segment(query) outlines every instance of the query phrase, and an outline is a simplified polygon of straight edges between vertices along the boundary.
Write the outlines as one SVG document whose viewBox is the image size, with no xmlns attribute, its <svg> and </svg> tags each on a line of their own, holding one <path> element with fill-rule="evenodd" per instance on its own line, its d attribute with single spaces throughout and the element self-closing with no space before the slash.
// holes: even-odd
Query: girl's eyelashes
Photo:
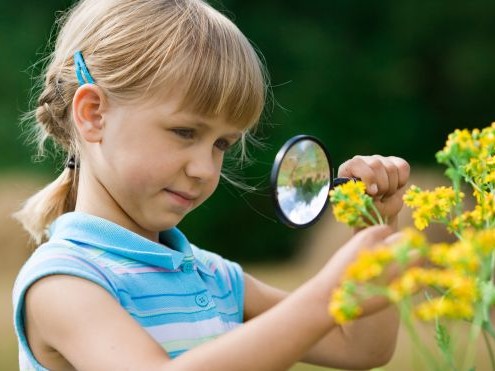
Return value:
<svg viewBox="0 0 495 371">
<path fill-rule="evenodd" d="M 194 129 L 186 128 L 176 128 L 172 129 L 172 132 L 178 136 L 185 139 L 193 139 L 194 137 L 195 132 Z"/>
<path fill-rule="evenodd" d="M 196 134 L 196 133 L 195 129 L 189 128 L 174 128 L 170 130 L 174 133 L 174 134 L 183 139 L 191 140 L 195 138 Z M 224 138 L 220 138 L 216 140 L 214 145 L 220 150 L 222 151 L 226 151 L 233 146 L 234 143 L 232 143 L 228 140 Z"/>
<path fill-rule="evenodd" d="M 231 149 L 232 144 L 228 140 L 224 139 L 218 139 L 215 143 L 215 145 L 218 149 L 222 151 L 227 151 L 230 147 Z"/>
</svg>

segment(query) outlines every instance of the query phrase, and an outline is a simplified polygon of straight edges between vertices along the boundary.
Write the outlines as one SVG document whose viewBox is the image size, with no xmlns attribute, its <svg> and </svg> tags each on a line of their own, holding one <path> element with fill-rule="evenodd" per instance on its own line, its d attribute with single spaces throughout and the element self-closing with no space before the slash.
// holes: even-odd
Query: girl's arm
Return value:
<svg viewBox="0 0 495 371">
<path fill-rule="evenodd" d="M 299 360 L 336 326 L 327 312 L 328 297 L 336 286 L 345 266 L 354 259 L 359 249 L 376 245 L 392 232 L 389 227 L 371 227 L 355 235 L 316 276 L 277 304 L 238 328 L 191 350 L 171 361 L 165 352 L 104 289 L 93 283 L 76 277 L 56 275 L 43 278 L 32 286 L 26 294 L 26 328 L 29 344 L 36 358 L 48 369 L 66 369 L 70 366 L 79 370 L 111 370 L 115 369 L 144 370 L 285 370 Z M 365 307 L 365 314 L 381 310 L 386 304 L 382 301 Z M 271 295 L 264 295 L 263 300 L 273 300 Z"/>
<path fill-rule="evenodd" d="M 334 326 L 324 337 L 308 350 L 301 360 L 309 363 L 337 368 L 350 369 L 367 369 L 384 365 L 389 362 L 394 352 L 395 348 L 399 319 L 395 307 L 389 306 L 373 314 L 357 320 L 346 326 Z M 270 286 L 246 274 L 245 278 L 246 286 L 246 307 L 245 315 L 247 320 L 262 313 L 286 298 L 289 294 L 284 291 Z M 328 296 L 327 305 L 330 298 Z"/>
</svg>

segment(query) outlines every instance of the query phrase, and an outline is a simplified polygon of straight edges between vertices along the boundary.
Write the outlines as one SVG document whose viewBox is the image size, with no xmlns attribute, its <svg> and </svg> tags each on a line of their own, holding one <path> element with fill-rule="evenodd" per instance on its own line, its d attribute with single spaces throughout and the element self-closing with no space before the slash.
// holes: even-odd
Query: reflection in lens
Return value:
<svg viewBox="0 0 495 371">
<path fill-rule="evenodd" d="M 295 143 L 289 150 L 284 157 L 280 167 L 277 182 L 277 196 L 280 207 L 285 216 L 293 223 L 301 225 L 309 223 L 317 217 L 325 206 L 330 188 L 330 166 L 326 155 L 324 151 L 318 144 L 311 140 L 306 139 Z"/>
<path fill-rule="evenodd" d="M 325 183 L 321 188 L 319 193 L 311 199 L 307 200 L 302 200 L 300 195 L 298 195 L 298 189 L 289 187 L 278 187 L 277 191 L 278 191 L 280 206 L 286 217 L 294 223 L 302 225 L 310 222 L 316 218 L 325 205 L 328 196 L 329 188 L 329 183 Z"/>
</svg>

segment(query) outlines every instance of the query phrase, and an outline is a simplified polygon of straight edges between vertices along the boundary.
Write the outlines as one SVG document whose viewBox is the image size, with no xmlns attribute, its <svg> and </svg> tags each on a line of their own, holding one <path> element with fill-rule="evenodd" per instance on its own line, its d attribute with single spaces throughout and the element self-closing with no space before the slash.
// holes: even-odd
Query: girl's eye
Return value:
<svg viewBox="0 0 495 371">
<path fill-rule="evenodd" d="M 177 136 L 178 136 L 185 139 L 193 139 L 194 135 L 194 131 L 193 129 L 185 128 L 176 128 L 172 130 Z"/>
<path fill-rule="evenodd" d="M 228 140 L 224 139 L 219 139 L 215 142 L 215 146 L 222 151 L 227 151 L 232 145 Z"/>
</svg>

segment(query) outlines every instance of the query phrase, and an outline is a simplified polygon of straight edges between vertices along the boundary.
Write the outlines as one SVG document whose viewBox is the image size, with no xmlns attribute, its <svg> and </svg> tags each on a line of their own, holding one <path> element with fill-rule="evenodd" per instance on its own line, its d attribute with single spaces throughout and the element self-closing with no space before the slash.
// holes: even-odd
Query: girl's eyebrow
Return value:
<svg viewBox="0 0 495 371">
<path fill-rule="evenodd" d="M 207 130 L 211 130 L 213 126 L 201 120 L 196 119 L 192 119 L 194 120 L 191 120 L 191 124 L 196 126 L 200 129 Z M 242 136 L 242 132 L 240 131 L 236 131 L 228 133 L 227 133 L 221 136 L 231 139 L 236 140 L 237 140 L 241 138 Z"/>
<path fill-rule="evenodd" d="M 177 110 L 172 113 L 171 118 L 169 112 L 169 119 L 171 119 L 171 123 L 179 124 L 181 122 L 194 126 L 201 130 L 211 130 L 214 125 L 210 124 L 206 121 L 199 115 L 185 111 Z M 239 140 L 241 138 L 243 133 L 242 130 L 237 130 L 233 128 L 234 131 L 223 134 L 222 137 L 224 137 L 235 140 Z"/>
<path fill-rule="evenodd" d="M 226 134 L 225 136 L 228 138 L 230 138 L 234 140 L 238 140 L 242 137 L 242 133 L 240 132 L 236 132 L 234 133 Z"/>
</svg>

